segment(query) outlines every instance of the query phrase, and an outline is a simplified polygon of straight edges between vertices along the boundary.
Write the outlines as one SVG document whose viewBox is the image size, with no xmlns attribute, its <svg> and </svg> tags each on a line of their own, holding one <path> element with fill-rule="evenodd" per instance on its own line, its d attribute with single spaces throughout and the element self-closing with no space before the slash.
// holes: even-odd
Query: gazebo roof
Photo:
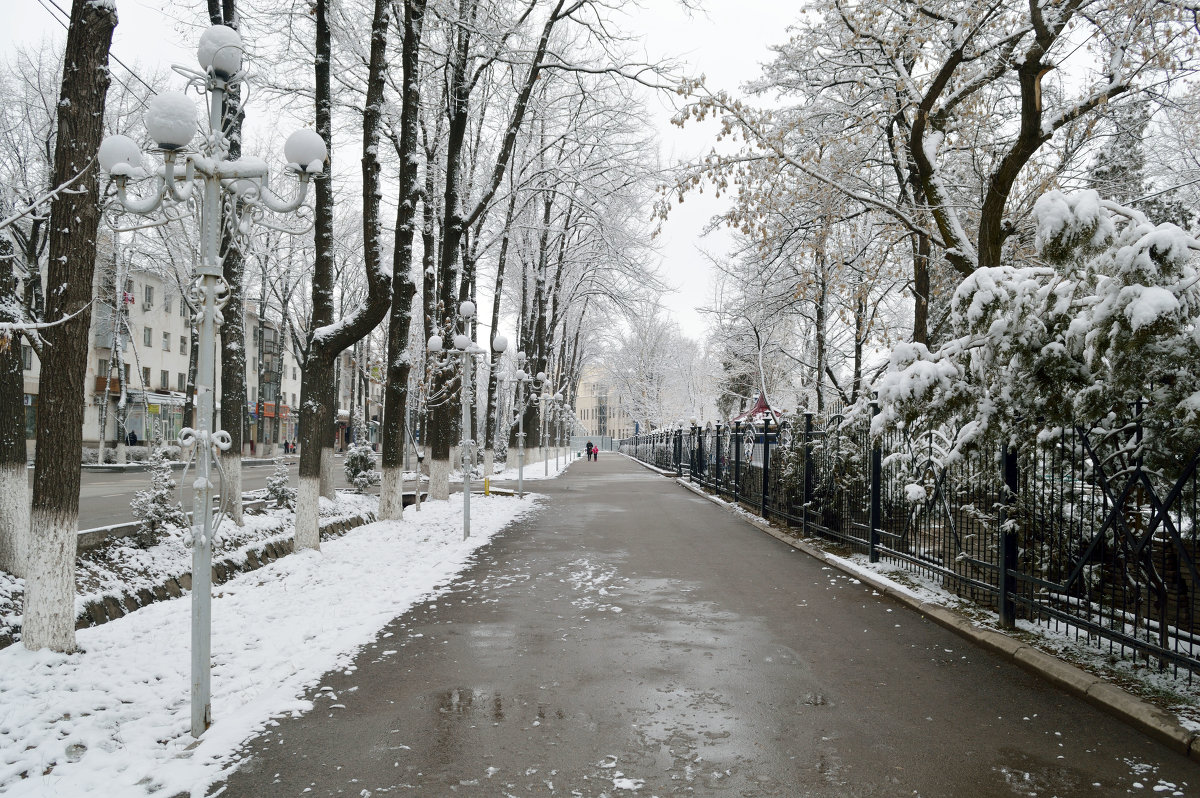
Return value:
<svg viewBox="0 0 1200 798">
<path fill-rule="evenodd" d="M 769 406 L 765 392 L 759 393 L 759 395 L 753 407 L 746 411 L 730 419 L 730 423 L 741 421 L 745 421 L 758 422 L 767 417 L 774 419 L 777 415 Z"/>
</svg>

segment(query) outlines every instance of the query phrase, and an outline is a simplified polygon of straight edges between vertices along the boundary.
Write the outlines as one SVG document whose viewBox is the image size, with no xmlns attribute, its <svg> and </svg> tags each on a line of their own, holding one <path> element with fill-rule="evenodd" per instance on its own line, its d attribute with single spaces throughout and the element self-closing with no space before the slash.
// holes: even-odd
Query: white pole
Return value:
<svg viewBox="0 0 1200 798">
<path fill-rule="evenodd" d="M 200 260 L 196 271 L 201 282 L 202 303 L 196 387 L 198 397 L 200 434 L 197 445 L 197 477 L 193 491 L 193 522 L 198 509 L 200 514 L 199 535 L 193 534 L 191 602 L 192 608 L 191 639 L 192 645 L 191 734 L 199 738 L 211 724 L 211 570 L 213 537 L 215 533 L 211 473 L 214 440 L 216 303 L 219 282 L 223 277 L 219 254 L 220 202 L 221 187 L 215 172 L 203 176 L 204 193 L 201 214 Z M 222 82 L 213 80 L 210 97 L 209 132 L 220 131 L 225 86 Z"/>
<path fill-rule="evenodd" d="M 519 428 L 518 439 L 518 489 L 519 497 L 523 499 L 523 470 L 525 455 L 525 436 L 523 424 L 524 408 L 525 401 L 524 397 L 525 387 L 524 379 L 518 378 L 518 399 L 517 403 L 518 413 L 518 424 Z"/>
<path fill-rule="evenodd" d="M 471 475 L 472 462 L 470 456 L 471 435 L 470 430 L 470 401 L 471 379 L 470 372 L 471 356 L 469 350 L 462 350 L 461 406 L 463 486 L 463 536 L 465 541 L 470 535 L 470 509 Z"/>
</svg>

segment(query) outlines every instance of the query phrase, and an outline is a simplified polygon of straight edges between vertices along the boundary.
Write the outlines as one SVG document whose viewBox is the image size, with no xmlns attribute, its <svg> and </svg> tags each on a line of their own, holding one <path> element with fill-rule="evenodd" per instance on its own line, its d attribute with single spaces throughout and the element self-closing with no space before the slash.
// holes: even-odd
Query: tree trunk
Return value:
<svg viewBox="0 0 1200 798">
<path fill-rule="evenodd" d="M 30 549 L 22 637 L 27 649 L 75 650 L 75 571 L 82 428 L 93 278 L 97 256 L 96 236 L 100 218 L 98 170 L 95 158 L 103 132 L 104 106 L 110 79 L 108 56 L 117 16 L 112 3 L 73 0 L 57 122 L 58 135 L 55 143 L 53 185 L 61 185 L 83 171 L 84 179 L 75 184 L 77 191 L 62 193 L 52 201 L 46 320 L 71 319 L 45 330 L 37 421 L 37 444 L 30 529 L 37 532 Z"/>
<path fill-rule="evenodd" d="M 231 448 L 219 455 L 223 469 L 222 500 L 228 511 L 228 518 L 237 526 L 243 526 L 241 463 L 247 400 L 245 387 L 246 369 L 246 349 L 244 322 L 244 259 L 236 235 L 241 206 L 239 201 L 235 206 L 234 219 L 226 213 L 227 205 L 222 204 L 221 221 L 222 228 L 223 276 L 229 291 L 229 299 L 222 313 L 223 320 L 220 326 L 221 346 L 220 377 L 220 425 L 231 438 Z M 241 154 L 241 134 L 244 115 L 239 86 L 233 85 L 227 91 L 222 112 L 222 127 L 230 142 L 228 160 L 237 160 Z M 224 25 L 236 30 L 240 27 L 235 0 L 222 0 L 219 9 L 216 0 L 209 0 L 210 21 L 214 25 Z"/>
<path fill-rule="evenodd" d="M 418 149 L 418 116 L 420 111 L 419 50 L 422 36 L 426 0 L 405 0 L 402 59 L 403 79 L 399 159 L 401 168 L 393 262 L 393 293 L 387 350 L 385 394 L 382 424 L 382 473 L 379 515 L 381 519 L 398 519 L 402 516 L 403 498 L 403 454 L 405 450 L 408 407 L 408 385 L 412 362 L 408 347 L 416 286 L 412 274 L 416 211 L 421 194 L 417 167 Z M 419 475 L 415 490 L 420 491 Z"/>
<path fill-rule="evenodd" d="M 29 538 L 30 496 L 26 464 L 25 419 L 21 334 L 15 332 L 0 335 L 0 568 L 22 578 L 26 575 Z M 7 238 L 0 238 L 0 322 L 20 322 L 20 298 L 18 294 L 17 266 L 11 243 Z"/>
<path fill-rule="evenodd" d="M 930 282 L 929 268 L 930 258 L 930 244 L 929 235 L 914 232 L 912 241 L 913 247 L 913 277 L 914 311 L 913 342 L 928 346 L 929 337 L 928 320 Z"/>
<path fill-rule="evenodd" d="M 317 261 L 313 279 L 313 324 L 302 392 L 308 391 L 301 408 L 301 434 L 303 442 L 296 522 L 295 548 L 319 548 L 317 500 L 321 477 L 332 472 L 332 437 L 328 433 L 335 418 L 336 386 L 332 380 L 336 356 L 371 332 L 387 314 L 391 296 L 389 276 L 382 268 L 381 257 L 378 139 L 383 100 L 385 56 L 389 18 L 387 0 L 374 0 L 369 70 L 363 120 L 363 227 L 365 246 L 365 265 L 368 293 L 365 303 L 335 325 L 318 325 L 318 319 L 332 316 L 333 237 L 332 232 L 332 192 L 329 179 L 318 180 L 318 211 L 316 217 Z M 327 19 L 327 0 L 317 0 L 316 81 L 317 129 L 329 145 L 331 97 L 330 80 L 330 32 Z"/>
<path fill-rule="evenodd" d="M 314 223 L 315 253 L 311 293 L 312 314 L 310 324 L 310 338 L 302 368 L 300 418 L 298 434 L 301 445 L 296 517 L 296 547 L 301 548 L 319 548 L 319 498 L 322 493 L 323 457 L 332 462 L 332 430 L 335 419 L 336 388 L 333 384 L 333 361 L 312 339 L 312 332 L 333 322 L 333 212 L 331 112 L 331 35 L 327 16 L 329 0 L 318 0 L 315 5 L 316 28 L 315 89 L 316 130 L 324 139 L 329 153 L 324 176 L 314 181 L 315 205 Z"/>
</svg>

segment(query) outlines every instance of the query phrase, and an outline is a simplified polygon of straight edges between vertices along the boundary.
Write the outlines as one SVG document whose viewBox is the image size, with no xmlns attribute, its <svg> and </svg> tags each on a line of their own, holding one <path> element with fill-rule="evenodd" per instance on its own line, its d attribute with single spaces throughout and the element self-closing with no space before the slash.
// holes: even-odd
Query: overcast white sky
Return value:
<svg viewBox="0 0 1200 798">
<path fill-rule="evenodd" d="M 640 11 L 627 4 L 629 34 L 644 34 L 647 57 L 673 56 L 686 62 L 692 74 L 706 74 L 709 87 L 733 90 L 758 74 L 760 64 L 769 58 L 768 46 L 786 40 L 786 27 L 798 17 L 804 0 L 703 0 L 703 12 L 685 14 L 675 0 L 643 0 Z M 723 255 L 728 248 L 728 239 L 718 235 L 699 238 L 705 222 L 719 207 L 709 194 L 689 196 L 685 204 L 676 208 L 657 242 L 663 261 L 662 273 L 676 290 L 663 300 L 686 334 L 699 339 L 705 330 L 705 320 L 696 308 L 710 303 L 710 270 L 698 247 Z M 193 64 L 196 32 L 207 24 L 198 17 L 196 29 L 182 30 L 161 12 L 164 5 L 178 11 L 181 3 L 161 0 L 117 0 L 119 22 L 112 52 L 125 63 L 147 73 L 174 63 Z M 54 5 L 69 10 L 70 0 L 0 0 L 5 25 L 0 26 L 0 51 L 8 52 L 19 43 L 33 43 L 45 35 L 64 36 L 64 29 L 50 12 Z M 664 104 L 658 104 L 655 122 L 659 131 L 663 164 L 697 155 L 711 148 L 713 128 L 694 125 L 682 130 L 668 123 L 672 111 Z"/>
</svg>

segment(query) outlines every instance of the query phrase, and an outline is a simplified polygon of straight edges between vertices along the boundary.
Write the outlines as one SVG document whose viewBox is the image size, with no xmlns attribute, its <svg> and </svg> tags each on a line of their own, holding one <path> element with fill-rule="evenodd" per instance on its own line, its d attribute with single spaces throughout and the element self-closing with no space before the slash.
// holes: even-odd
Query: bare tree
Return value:
<svg viewBox="0 0 1200 798">
<path fill-rule="evenodd" d="M 46 319 L 51 322 L 71 316 L 71 320 L 46 330 L 37 422 L 37 443 L 30 528 L 36 530 L 29 561 L 22 639 L 27 648 L 72 651 L 75 647 L 74 579 L 80 474 L 78 465 L 82 439 L 82 421 L 92 281 L 97 251 L 96 237 L 100 218 L 98 171 L 95 155 L 102 136 L 106 91 L 109 84 L 108 55 L 117 18 L 113 4 L 104 0 L 73 0 L 66 50 L 72 57 L 64 65 L 54 162 L 54 185 L 63 184 L 83 171 L 80 191 L 58 195 L 51 205 Z"/>
</svg>

